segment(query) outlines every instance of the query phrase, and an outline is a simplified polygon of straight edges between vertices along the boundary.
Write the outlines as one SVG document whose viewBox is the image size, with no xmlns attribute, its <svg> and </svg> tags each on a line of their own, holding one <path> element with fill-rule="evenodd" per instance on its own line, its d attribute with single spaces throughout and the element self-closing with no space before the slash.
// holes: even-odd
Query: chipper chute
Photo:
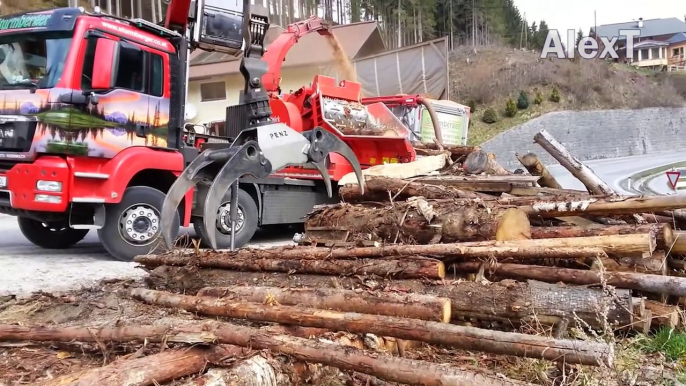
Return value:
<svg viewBox="0 0 686 386">
<path fill-rule="evenodd" d="M 264 33 L 268 24 L 263 17 L 249 15 L 249 4 L 245 9 L 245 20 L 251 20 L 243 25 L 243 34 L 246 44 L 240 70 L 245 79 L 245 86 L 240 105 L 228 107 L 226 124 L 238 125 L 245 128 L 232 143 L 223 148 L 204 149 L 186 168 L 169 190 L 162 208 L 161 219 L 161 232 L 167 248 L 172 249 L 172 222 L 176 210 L 188 191 L 202 181 L 212 181 L 203 203 L 204 228 L 209 244 L 214 249 L 218 248 L 214 230 L 219 208 L 226 193 L 231 189 L 230 221 L 231 225 L 231 249 L 235 249 L 235 227 L 237 220 L 237 195 L 239 178 L 249 175 L 259 178 L 267 178 L 271 173 L 288 166 L 311 164 L 319 171 L 326 185 L 328 194 L 332 196 L 331 183 L 326 164 L 329 153 L 338 153 L 350 163 L 357 177 L 360 189 L 364 190 L 361 167 L 352 149 L 336 135 L 320 127 L 301 133 L 286 125 L 272 120 L 269 99 L 261 80 L 268 69 L 267 63 L 257 57 L 263 53 Z M 258 35 L 251 38 L 251 33 Z"/>
</svg>

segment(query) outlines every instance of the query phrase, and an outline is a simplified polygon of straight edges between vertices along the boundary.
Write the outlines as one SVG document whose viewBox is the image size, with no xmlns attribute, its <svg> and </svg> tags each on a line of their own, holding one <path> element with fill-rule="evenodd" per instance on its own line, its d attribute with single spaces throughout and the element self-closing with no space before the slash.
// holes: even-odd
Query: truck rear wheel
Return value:
<svg viewBox="0 0 686 386">
<path fill-rule="evenodd" d="M 235 239 L 235 247 L 238 248 L 243 246 L 251 240 L 257 230 L 258 224 L 258 208 L 253 198 L 245 191 L 239 188 L 238 193 L 238 219 L 236 224 Z M 217 245 L 218 249 L 229 249 L 231 245 L 230 204 L 230 190 L 224 197 L 223 201 L 218 210 L 217 222 L 215 226 Z M 194 230 L 204 245 L 209 245 L 204 229 L 203 218 L 194 218 L 193 221 Z"/>
<path fill-rule="evenodd" d="M 64 221 L 45 223 L 31 218 L 19 216 L 17 219 L 20 230 L 25 237 L 32 243 L 37 246 L 48 249 L 65 249 L 70 247 L 82 240 L 88 233 L 90 229 L 76 229 L 70 228 L 67 222 Z"/>
<path fill-rule="evenodd" d="M 159 248 L 164 249 L 159 226 L 161 209 L 166 195 L 159 190 L 144 186 L 134 186 L 126 189 L 120 203 L 106 206 L 105 225 L 97 231 L 101 242 L 108 253 L 118 260 L 125 261 L 133 261 L 134 256 L 148 254 Z M 175 238 L 179 231 L 180 225 L 180 218 L 177 210 L 173 222 L 172 236 Z"/>
</svg>

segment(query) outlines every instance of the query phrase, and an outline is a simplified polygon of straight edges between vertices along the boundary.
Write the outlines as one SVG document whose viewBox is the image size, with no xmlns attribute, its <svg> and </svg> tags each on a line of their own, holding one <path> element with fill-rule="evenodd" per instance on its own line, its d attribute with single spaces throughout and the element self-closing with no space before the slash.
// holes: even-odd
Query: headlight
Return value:
<svg viewBox="0 0 686 386">
<path fill-rule="evenodd" d="M 53 192 L 61 192 L 62 190 L 62 183 L 57 181 L 52 181 L 41 180 L 37 181 L 36 189 L 40 191 Z"/>
<path fill-rule="evenodd" d="M 61 198 L 60 196 L 56 196 L 39 194 L 35 196 L 35 201 L 37 202 L 52 203 L 56 204 L 61 203 Z"/>
</svg>

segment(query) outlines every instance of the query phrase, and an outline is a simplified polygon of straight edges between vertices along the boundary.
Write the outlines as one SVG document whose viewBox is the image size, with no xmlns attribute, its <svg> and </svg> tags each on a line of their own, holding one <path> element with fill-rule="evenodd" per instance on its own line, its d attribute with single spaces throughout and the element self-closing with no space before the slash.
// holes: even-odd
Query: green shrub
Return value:
<svg viewBox="0 0 686 386">
<path fill-rule="evenodd" d="M 557 87 L 554 87 L 551 94 L 550 99 L 552 102 L 559 103 L 561 98 L 560 96 L 559 89 L 558 91 Z"/>
<path fill-rule="evenodd" d="M 534 103 L 538 105 L 541 105 L 543 101 L 543 97 L 541 93 L 539 92 L 537 92 L 534 101 Z"/>
<path fill-rule="evenodd" d="M 517 108 L 521 110 L 527 109 L 529 106 L 529 100 L 528 96 L 524 91 L 520 91 L 520 93 L 517 102 Z"/>
<path fill-rule="evenodd" d="M 509 117 L 513 117 L 516 116 L 518 110 L 517 105 L 517 104 L 514 99 L 511 98 L 507 100 L 505 111 L 505 115 Z"/>
<path fill-rule="evenodd" d="M 487 108 L 489 109 L 485 110 L 482 119 L 482 121 L 488 124 L 493 124 L 493 123 L 497 122 L 498 118 L 497 112 L 493 109 L 491 108 Z"/>
<path fill-rule="evenodd" d="M 476 112 L 476 102 L 472 99 L 470 99 L 467 104 L 468 105 L 470 109 L 470 113 L 473 114 Z"/>
</svg>

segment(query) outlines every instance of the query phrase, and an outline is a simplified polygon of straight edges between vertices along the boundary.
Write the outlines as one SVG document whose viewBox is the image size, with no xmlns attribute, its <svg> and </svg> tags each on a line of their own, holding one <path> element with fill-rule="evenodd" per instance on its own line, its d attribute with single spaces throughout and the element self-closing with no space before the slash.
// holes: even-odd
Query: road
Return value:
<svg viewBox="0 0 686 386">
<path fill-rule="evenodd" d="M 48 250 L 37 247 L 24 238 L 17 225 L 14 217 L 0 214 L 0 266 L 0 296 L 12 294 L 22 297 L 39 290 L 57 292 L 92 286 L 103 279 L 120 278 L 141 278 L 146 274 L 133 263 L 114 261 L 109 257 L 99 242 L 96 231 L 91 231 L 84 240 L 67 250 Z M 282 245 L 291 243 L 295 231 L 289 230 L 277 234 L 264 232 L 257 234 L 250 245 L 255 246 L 267 246 Z M 195 236 L 191 228 L 183 228 L 182 233 L 189 233 Z"/>
<path fill-rule="evenodd" d="M 632 189 L 627 188 L 626 183 L 627 178 L 641 171 L 654 168 L 671 163 L 686 161 L 686 154 L 677 151 L 655 154 L 589 161 L 583 162 L 590 168 L 604 181 L 607 183 L 620 194 L 631 195 L 641 194 L 632 181 Z M 560 165 L 553 165 L 547 168 L 563 187 L 569 189 L 585 190 L 583 184 L 579 181 Z M 664 188 L 658 193 L 665 194 L 670 192 L 666 184 L 666 177 L 664 177 Z M 659 177 L 656 183 L 660 182 Z"/>
</svg>

